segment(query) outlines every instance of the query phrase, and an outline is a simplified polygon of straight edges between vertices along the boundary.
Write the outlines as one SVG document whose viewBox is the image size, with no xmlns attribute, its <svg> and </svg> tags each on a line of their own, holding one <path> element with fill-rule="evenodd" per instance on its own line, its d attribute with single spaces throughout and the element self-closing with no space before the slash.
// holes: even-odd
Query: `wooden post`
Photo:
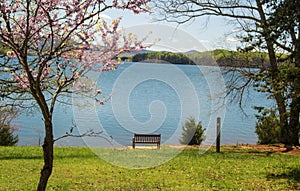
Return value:
<svg viewBox="0 0 300 191">
<path fill-rule="evenodd" d="M 220 139 L 221 135 L 220 131 L 221 123 L 221 119 L 219 116 L 217 119 L 217 131 L 216 146 L 216 152 L 218 152 L 219 154 L 220 150 Z"/>
</svg>

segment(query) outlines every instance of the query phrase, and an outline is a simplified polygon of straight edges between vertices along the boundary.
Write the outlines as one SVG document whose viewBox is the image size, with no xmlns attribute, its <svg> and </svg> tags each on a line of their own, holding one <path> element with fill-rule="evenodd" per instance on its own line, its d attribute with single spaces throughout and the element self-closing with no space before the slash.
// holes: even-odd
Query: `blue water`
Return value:
<svg viewBox="0 0 300 191">
<path fill-rule="evenodd" d="M 247 115 L 242 113 L 237 103 L 230 104 L 221 98 L 223 81 L 217 73 L 219 68 L 211 66 L 199 66 L 133 63 L 125 63 L 116 70 L 99 74 L 90 74 L 92 79 L 97 83 L 98 88 L 103 89 L 103 95 L 112 95 L 112 100 L 100 105 L 93 100 L 81 97 L 73 97 L 73 106 L 57 105 L 54 115 L 54 131 L 55 137 L 63 136 L 75 122 L 76 126 L 73 133 L 84 133 L 92 129 L 98 132 L 103 132 L 101 137 L 72 138 L 72 137 L 62 139 L 56 142 L 55 145 L 78 146 L 126 146 L 131 144 L 131 140 L 134 133 L 161 133 L 163 144 L 179 144 L 184 121 L 191 116 L 199 120 L 206 129 L 206 140 L 203 144 L 214 144 L 215 136 L 215 129 L 217 117 L 221 117 L 221 144 L 228 144 L 246 143 L 253 144 L 257 142 L 257 137 L 255 133 L 255 111 L 251 108 L 255 105 L 266 106 L 271 103 L 267 100 L 266 95 L 260 94 L 250 89 L 249 95 L 243 104 L 243 109 Z M 19 145 L 41 145 L 44 134 L 42 117 L 38 110 L 29 115 L 23 113 L 15 122 L 21 130 L 15 133 L 19 135 Z"/>
</svg>

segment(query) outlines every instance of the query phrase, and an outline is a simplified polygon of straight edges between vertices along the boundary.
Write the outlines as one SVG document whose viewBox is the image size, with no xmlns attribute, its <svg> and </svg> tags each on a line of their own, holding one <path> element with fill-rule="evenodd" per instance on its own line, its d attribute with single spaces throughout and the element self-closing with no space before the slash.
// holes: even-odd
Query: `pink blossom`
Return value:
<svg viewBox="0 0 300 191">
<path fill-rule="evenodd" d="M 99 89 L 95 92 L 97 92 L 97 94 L 102 94 L 102 91 L 103 90 Z"/>
<path fill-rule="evenodd" d="M 120 61 L 114 60 L 120 53 L 133 52 L 148 47 L 143 45 L 145 38 L 139 39 L 135 36 L 130 34 L 126 34 L 119 28 L 121 18 L 117 18 L 110 23 L 103 20 L 98 15 L 107 9 L 126 9 L 135 13 L 146 12 L 148 11 L 147 3 L 151 0 L 114 0 L 110 1 L 98 0 L 75 0 L 71 1 L 55 0 L 46 0 L 28 1 L 28 6 L 25 1 L 18 0 L 12 1 L 4 0 L 0 2 L 0 21 L 2 24 L 0 28 L 0 43 L 9 49 L 6 55 L 8 61 L 18 63 L 17 71 L 13 64 L 10 65 L 9 71 L 13 71 L 10 78 L 15 81 L 10 84 L 30 92 L 30 86 L 34 87 L 38 83 L 39 87 L 50 92 L 59 89 L 65 89 L 72 83 L 75 89 L 80 89 L 84 92 L 95 92 L 95 88 L 78 80 L 85 75 L 88 71 L 102 72 L 115 70 Z M 101 42 L 96 46 L 94 42 L 97 37 L 101 37 Z M 29 54 L 37 55 L 35 59 L 29 59 Z M 27 14 L 26 7 L 29 7 L 32 14 Z M 102 91 L 96 91 L 97 96 L 102 95 Z M 21 47 L 27 47 L 25 53 Z M 9 19 L 9 27 L 5 22 Z"/>
<path fill-rule="evenodd" d="M 21 130 L 20 129 L 16 124 L 13 124 L 10 128 L 12 132 L 17 131 Z"/>
</svg>

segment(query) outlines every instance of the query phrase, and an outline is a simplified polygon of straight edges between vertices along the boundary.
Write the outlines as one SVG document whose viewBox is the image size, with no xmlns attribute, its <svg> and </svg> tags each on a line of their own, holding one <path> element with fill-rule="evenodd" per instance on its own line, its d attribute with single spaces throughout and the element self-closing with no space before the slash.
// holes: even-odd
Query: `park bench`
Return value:
<svg viewBox="0 0 300 191">
<path fill-rule="evenodd" d="M 134 134 L 133 141 L 133 150 L 135 147 L 136 143 L 145 144 L 155 144 L 157 145 L 157 149 L 160 149 L 160 145 L 161 135 L 159 134 Z"/>
</svg>

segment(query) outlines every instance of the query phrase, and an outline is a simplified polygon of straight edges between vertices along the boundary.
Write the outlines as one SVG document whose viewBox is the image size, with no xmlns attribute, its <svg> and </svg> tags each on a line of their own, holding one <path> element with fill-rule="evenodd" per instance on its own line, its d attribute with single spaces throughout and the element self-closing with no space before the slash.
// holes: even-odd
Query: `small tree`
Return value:
<svg viewBox="0 0 300 191">
<path fill-rule="evenodd" d="M 82 94 L 90 94 L 92 99 L 94 94 L 98 95 L 102 92 L 88 86 L 82 80 L 87 79 L 90 71 L 101 73 L 105 71 L 114 70 L 119 63 L 115 58 L 120 54 L 136 51 L 145 47 L 142 45 L 143 39 L 138 40 L 136 36 L 131 34 L 125 35 L 119 28 L 120 18 L 115 20 L 110 24 L 103 18 L 104 12 L 110 9 L 128 10 L 137 13 L 148 11 L 147 0 L 116 0 L 110 1 L 98 0 L 3 0 L 0 3 L 0 43 L 4 50 L 9 50 L 4 54 L 0 56 L 0 97 L 6 100 L 0 103 L 0 107 L 17 106 L 24 108 L 38 108 L 42 115 L 45 133 L 43 144 L 43 153 L 44 165 L 41 171 L 37 190 L 45 190 L 53 169 L 54 151 L 54 142 L 60 138 L 54 138 L 54 129 L 59 127 L 53 125 L 53 116 L 57 103 L 65 103 L 69 104 L 67 98 L 73 93 Z M 103 99 L 94 99 L 100 104 L 104 103 Z M 88 132 L 82 135 L 90 135 L 94 132 Z M 66 136 L 72 135 L 72 129 Z"/>
<path fill-rule="evenodd" d="M 258 136 L 258 143 L 261 144 L 267 144 L 280 143 L 280 133 L 281 129 L 280 126 L 280 122 L 279 118 L 276 114 L 274 110 L 264 110 L 262 113 L 262 115 L 256 116 L 258 120 L 255 127 L 256 129 L 256 131 L 255 131 Z"/>
<path fill-rule="evenodd" d="M 11 146 L 15 145 L 18 141 L 18 135 L 14 136 L 13 133 L 14 132 L 16 128 L 13 126 L 11 126 L 11 121 L 16 118 L 16 117 L 18 114 L 19 113 L 18 110 L 11 108 L 4 108 L 0 109 L 0 146 Z"/>
<path fill-rule="evenodd" d="M 3 126 L 1 126 L 0 129 L 0 146 L 14 146 L 18 141 L 18 135 L 15 136 L 13 135 L 13 131 L 11 127 L 7 125 Z"/>
<path fill-rule="evenodd" d="M 194 117 L 190 117 L 185 123 L 183 127 L 182 138 L 181 136 L 180 142 L 181 144 L 196 145 L 200 145 L 206 138 L 204 135 L 204 133 L 206 129 L 202 127 L 202 126 L 201 122 L 196 123 L 195 119 Z"/>
</svg>

